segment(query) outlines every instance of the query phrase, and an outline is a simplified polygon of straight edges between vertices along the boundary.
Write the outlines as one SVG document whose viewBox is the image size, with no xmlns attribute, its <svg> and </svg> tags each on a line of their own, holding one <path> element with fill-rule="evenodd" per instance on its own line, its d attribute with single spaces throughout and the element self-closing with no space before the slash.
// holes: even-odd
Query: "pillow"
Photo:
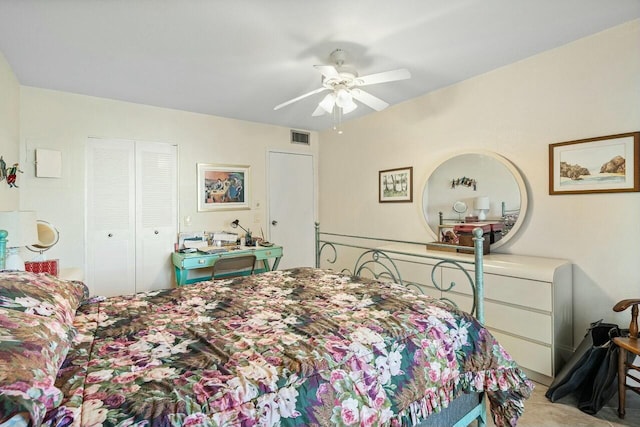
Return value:
<svg viewBox="0 0 640 427">
<path fill-rule="evenodd" d="M 37 315 L 11 309 L 0 308 L 0 424 L 14 418 L 22 417 L 28 425 L 40 425 L 47 411 L 57 407 L 62 402 L 63 394 L 54 384 L 57 373 L 69 350 L 71 344 L 69 329 L 55 318 Z"/>
<path fill-rule="evenodd" d="M 0 273 L 0 307 L 47 317 L 54 316 L 63 324 L 71 325 L 77 309 L 81 303 L 88 295 L 88 289 L 82 282 L 62 280 L 47 274 L 40 274 L 23 271 L 6 271 Z"/>
</svg>

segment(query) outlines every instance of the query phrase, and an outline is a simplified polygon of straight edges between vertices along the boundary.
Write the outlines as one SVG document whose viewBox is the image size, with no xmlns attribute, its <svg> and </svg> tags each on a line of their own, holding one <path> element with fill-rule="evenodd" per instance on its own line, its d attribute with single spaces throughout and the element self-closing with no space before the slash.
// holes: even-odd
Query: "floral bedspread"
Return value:
<svg viewBox="0 0 640 427">
<path fill-rule="evenodd" d="M 60 370 L 55 384 L 65 393 L 61 405 L 47 413 L 45 426 L 236 426 L 407 425 L 445 407 L 460 393 L 487 390 L 496 425 L 515 425 L 533 386 L 496 340 L 469 315 L 394 284 L 374 282 L 315 269 L 303 268 L 270 272 L 249 277 L 200 283 L 175 289 L 111 298 L 81 306 L 73 323 L 77 330 L 74 344 Z"/>
</svg>

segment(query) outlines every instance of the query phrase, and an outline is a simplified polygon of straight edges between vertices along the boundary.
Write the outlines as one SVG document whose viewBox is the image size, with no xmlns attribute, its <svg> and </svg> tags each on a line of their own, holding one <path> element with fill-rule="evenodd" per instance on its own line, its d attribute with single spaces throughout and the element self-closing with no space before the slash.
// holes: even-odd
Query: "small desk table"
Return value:
<svg viewBox="0 0 640 427">
<path fill-rule="evenodd" d="M 176 252 L 172 253 L 172 262 L 174 266 L 177 286 L 181 286 L 201 281 L 210 279 L 211 275 L 188 278 L 188 271 L 212 267 L 216 260 L 222 257 L 237 256 L 249 254 L 254 254 L 256 257 L 257 265 L 254 272 L 259 273 L 267 271 L 276 270 L 283 254 L 283 248 L 275 245 L 270 247 L 242 247 L 224 252 L 212 254 L 207 254 L 199 252 L 191 253 L 182 253 Z M 273 265 L 270 266 L 270 259 L 273 259 Z M 260 263 L 263 266 L 259 267 Z"/>
</svg>

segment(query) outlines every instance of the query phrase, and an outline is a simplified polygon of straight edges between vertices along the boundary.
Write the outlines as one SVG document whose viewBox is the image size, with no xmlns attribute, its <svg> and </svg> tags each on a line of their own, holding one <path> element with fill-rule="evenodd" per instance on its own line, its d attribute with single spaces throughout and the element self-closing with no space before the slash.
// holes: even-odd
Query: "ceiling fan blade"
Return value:
<svg viewBox="0 0 640 427">
<path fill-rule="evenodd" d="M 411 77 L 410 72 L 406 69 L 396 69 L 398 70 L 393 70 L 369 75 L 356 78 L 355 82 L 357 86 L 362 86 L 387 82 L 407 79 Z"/>
<path fill-rule="evenodd" d="M 352 89 L 351 92 L 352 96 L 357 100 L 377 111 L 381 111 L 390 105 L 379 98 L 374 96 L 369 93 L 359 89 Z"/>
<path fill-rule="evenodd" d="M 332 65 L 314 65 L 314 66 L 326 79 L 340 77 L 340 76 L 336 68 Z"/>
<path fill-rule="evenodd" d="M 273 110 L 277 110 L 283 107 L 298 101 L 305 98 L 321 92 L 327 90 L 327 88 L 323 87 L 322 87 L 312 91 L 295 98 L 278 105 Z"/>
</svg>

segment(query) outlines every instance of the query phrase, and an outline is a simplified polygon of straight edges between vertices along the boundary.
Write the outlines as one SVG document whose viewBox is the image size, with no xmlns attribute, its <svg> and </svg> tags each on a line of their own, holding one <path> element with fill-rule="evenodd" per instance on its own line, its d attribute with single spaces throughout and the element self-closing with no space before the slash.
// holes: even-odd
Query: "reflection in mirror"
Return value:
<svg viewBox="0 0 640 427">
<path fill-rule="evenodd" d="M 524 181 L 515 167 L 503 157 L 489 151 L 478 151 L 457 154 L 436 167 L 430 175 L 423 190 L 423 212 L 430 232 L 435 240 L 441 240 L 439 234 L 448 225 L 465 221 L 482 222 L 493 222 L 502 224 L 502 231 L 498 239 L 491 244 L 492 249 L 504 245 L 515 233 L 522 223 L 527 208 L 527 196 Z M 458 207 L 466 204 L 466 212 L 462 213 Z"/>
</svg>

